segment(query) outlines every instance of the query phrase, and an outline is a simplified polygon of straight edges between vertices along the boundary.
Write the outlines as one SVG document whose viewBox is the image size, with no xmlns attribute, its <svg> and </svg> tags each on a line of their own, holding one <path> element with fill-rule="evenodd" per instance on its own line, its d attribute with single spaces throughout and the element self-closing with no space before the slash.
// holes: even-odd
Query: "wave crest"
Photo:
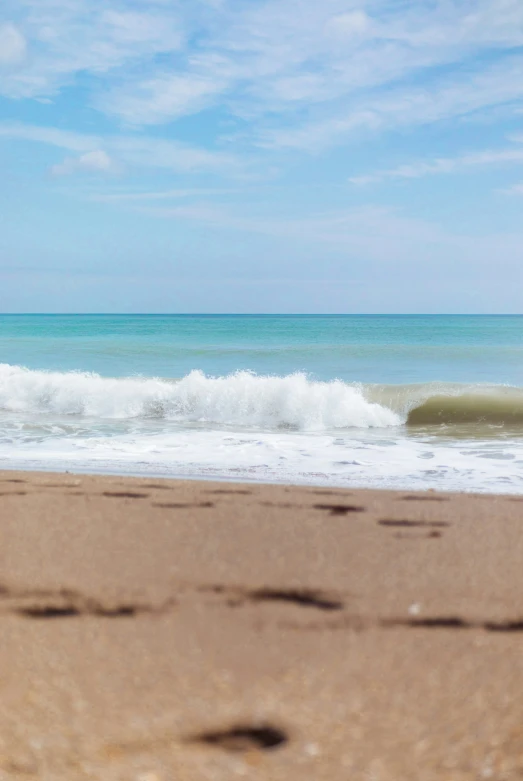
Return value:
<svg viewBox="0 0 523 781">
<path fill-rule="evenodd" d="M 105 378 L 93 373 L 33 371 L 22 367 L 0 364 L 0 410 L 35 414 L 46 413 L 116 419 L 145 418 L 163 418 L 184 423 L 201 423 L 319 431 L 336 428 L 358 427 L 363 428 L 396 426 L 402 422 L 400 415 L 381 404 L 366 399 L 360 387 L 337 380 L 329 382 L 312 381 L 304 374 L 298 373 L 282 377 L 257 375 L 243 370 L 223 377 L 209 377 L 197 370 L 176 381 L 154 378 Z"/>
<path fill-rule="evenodd" d="M 415 426 L 455 425 L 474 423 L 523 425 L 523 389 L 502 386 L 460 385 L 436 383 L 400 386 L 365 386 L 336 380 L 325 382 L 312 380 L 302 373 L 281 376 L 263 376 L 243 371 L 220 377 L 211 377 L 196 369 L 180 380 L 135 377 L 125 378 L 105 378 L 95 373 L 37 371 L 0 363 L 0 411 L 33 415 L 48 414 L 106 419 L 163 419 L 190 424 L 197 423 L 255 428 L 312 431 L 355 428 L 384 428 L 402 425 Z"/>
<path fill-rule="evenodd" d="M 517 389 L 498 388 L 490 390 L 477 390 L 455 394 L 438 394 L 430 396 L 422 403 L 412 408 L 408 414 L 407 425 L 434 425 L 441 424 L 450 425 L 476 423 L 518 425 L 523 424 L 523 393 Z"/>
</svg>

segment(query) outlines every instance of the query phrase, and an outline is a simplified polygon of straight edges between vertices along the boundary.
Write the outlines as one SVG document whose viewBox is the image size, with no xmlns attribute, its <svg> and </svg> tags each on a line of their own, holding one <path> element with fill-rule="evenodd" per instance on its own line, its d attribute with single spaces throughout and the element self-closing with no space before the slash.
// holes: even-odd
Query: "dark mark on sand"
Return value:
<svg viewBox="0 0 523 781">
<path fill-rule="evenodd" d="M 287 743 L 289 739 L 287 733 L 280 728 L 267 724 L 258 726 L 236 725 L 224 730 L 206 731 L 188 738 L 188 742 L 199 743 L 218 748 L 231 752 L 245 752 L 255 750 L 265 751 L 280 747 Z"/>
<path fill-rule="evenodd" d="M 354 512 L 364 512 L 365 508 L 357 506 L 350 505 L 334 504 L 315 504 L 312 508 L 319 510 L 330 511 L 330 515 L 343 515 Z"/>
</svg>

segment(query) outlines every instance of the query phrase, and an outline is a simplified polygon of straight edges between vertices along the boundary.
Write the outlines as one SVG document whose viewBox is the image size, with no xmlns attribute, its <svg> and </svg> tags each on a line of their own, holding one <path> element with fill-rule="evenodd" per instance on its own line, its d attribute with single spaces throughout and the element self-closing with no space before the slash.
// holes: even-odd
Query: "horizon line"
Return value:
<svg viewBox="0 0 523 781">
<path fill-rule="evenodd" d="M 320 312 L 296 313 L 291 312 L 271 313 L 262 312 L 256 313 L 245 313 L 229 312 L 225 313 L 211 312 L 0 312 L 0 317 L 21 317 L 25 316 L 60 317 L 110 317 L 114 316 L 123 317 L 523 317 L 523 313 L 493 313 L 466 312 L 454 313 L 450 312 L 430 313 L 419 312 L 411 313 L 368 312 L 362 313 L 324 313 Z"/>
</svg>

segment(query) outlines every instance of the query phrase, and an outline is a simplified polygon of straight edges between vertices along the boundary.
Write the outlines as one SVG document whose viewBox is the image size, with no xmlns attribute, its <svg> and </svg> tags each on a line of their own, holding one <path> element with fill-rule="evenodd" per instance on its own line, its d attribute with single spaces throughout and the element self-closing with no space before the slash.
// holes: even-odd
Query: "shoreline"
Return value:
<svg viewBox="0 0 523 781">
<path fill-rule="evenodd" d="M 514 496 L 332 488 L 3 470 L 0 474 L 2 537 L 0 606 L 2 615 L 0 710 L 0 776 L 75 781 L 156 781 L 246 778 L 258 781 L 338 780 L 475 781 L 482 778 L 516 780 L 523 771 L 521 742 L 523 667 L 520 636 L 523 631 L 523 500 Z"/>
<path fill-rule="evenodd" d="M 155 480 L 171 482 L 210 483 L 214 482 L 219 483 L 245 484 L 251 486 L 286 487 L 300 489 L 319 489 L 333 491 L 383 493 L 438 493 L 455 496 L 482 496 L 523 498 L 523 486 L 519 487 L 514 486 L 512 491 L 493 490 L 491 486 L 483 490 L 452 487 L 443 491 L 440 486 L 432 487 L 417 487 L 411 484 L 382 486 L 312 481 L 294 482 L 285 478 L 272 481 L 265 477 L 256 479 L 243 476 L 220 475 L 212 473 L 205 475 L 200 473 L 188 474 L 177 474 L 153 471 L 147 472 L 108 470 L 94 470 L 91 465 L 83 470 L 74 464 L 69 470 L 64 468 L 65 464 L 44 467 L 40 461 L 25 468 L 18 463 L 10 467 L 0 462 L 0 477 L 3 472 L 34 475 L 43 474 L 58 474 L 82 477 L 119 478 L 134 480 Z"/>
</svg>

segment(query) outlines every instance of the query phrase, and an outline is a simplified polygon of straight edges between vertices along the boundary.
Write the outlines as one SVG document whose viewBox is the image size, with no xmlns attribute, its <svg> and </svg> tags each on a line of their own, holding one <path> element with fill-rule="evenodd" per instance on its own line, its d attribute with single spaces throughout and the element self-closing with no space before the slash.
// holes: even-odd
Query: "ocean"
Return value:
<svg viewBox="0 0 523 781">
<path fill-rule="evenodd" d="M 0 469 L 32 469 L 292 483 L 331 486 L 523 493 L 523 316 L 425 316 L 61 315 L 1 315 L 0 320 Z"/>
</svg>

